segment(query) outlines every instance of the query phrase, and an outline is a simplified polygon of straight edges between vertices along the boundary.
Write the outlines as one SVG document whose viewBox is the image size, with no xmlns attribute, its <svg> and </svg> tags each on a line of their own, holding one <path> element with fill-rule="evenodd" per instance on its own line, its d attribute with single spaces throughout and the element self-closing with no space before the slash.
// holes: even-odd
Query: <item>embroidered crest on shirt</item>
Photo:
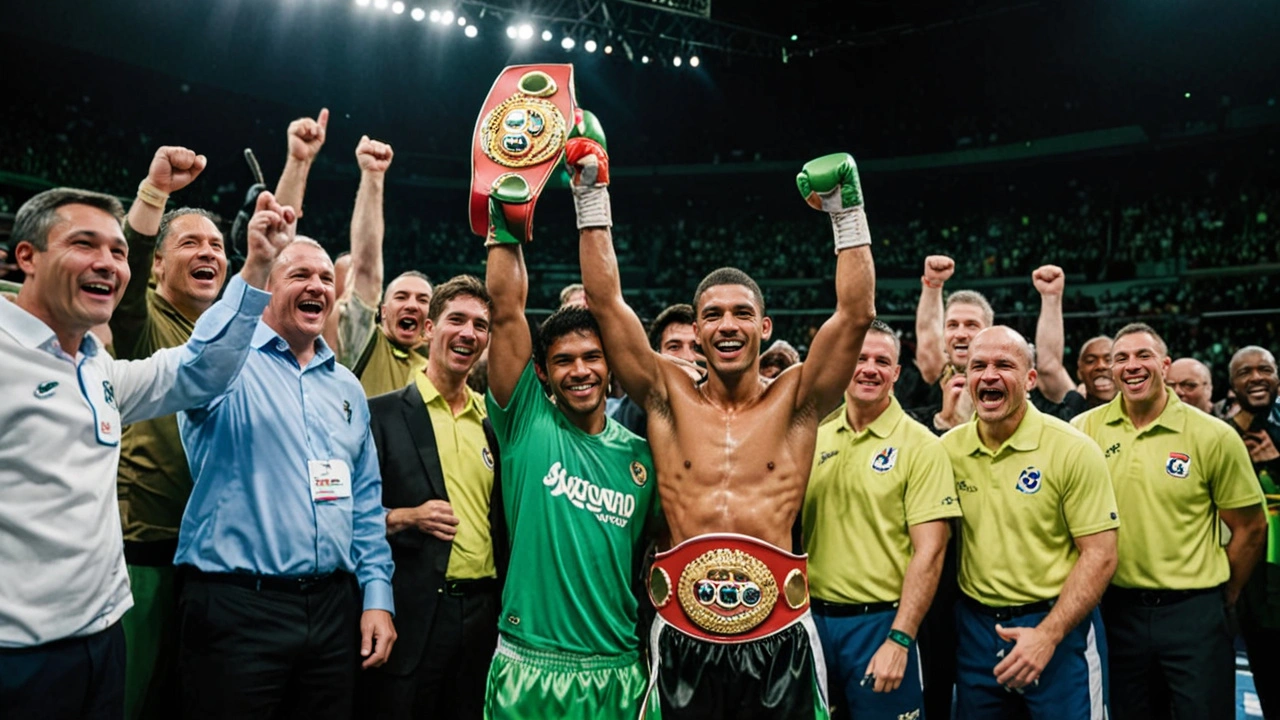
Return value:
<svg viewBox="0 0 1280 720">
<path fill-rule="evenodd" d="M 1191 459 L 1189 455 L 1183 453 L 1171 452 L 1165 466 L 1166 473 L 1172 477 L 1177 478 L 1187 478 L 1190 470 Z"/>
<path fill-rule="evenodd" d="M 494 469 L 494 462 L 492 453 L 488 447 L 483 447 L 480 452 L 482 460 L 487 469 L 491 471 Z"/>
<path fill-rule="evenodd" d="M 33 394 L 38 399 L 46 399 L 53 396 L 59 384 L 59 381 L 50 381 L 38 384 Z"/>
<path fill-rule="evenodd" d="M 871 465 L 872 469 L 879 473 L 886 473 L 894 467 L 898 453 L 897 448 L 889 446 L 873 457 Z"/>
<path fill-rule="evenodd" d="M 115 397 L 114 387 L 109 380 L 105 380 L 102 382 L 104 402 L 110 407 L 118 410 Z"/>
<path fill-rule="evenodd" d="M 632 461 L 630 465 L 630 472 L 633 480 L 637 486 L 642 487 L 647 483 L 647 471 L 643 464 L 638 461 Z"/>
<path fill-rule="evenodd" d="M 1019 476 L 1016 487 L 1018 491 L 1028 495 L 1037 493 L 1041 489 L 1042 481 L 1042 474 L 1040 470 L 1034 466 L 1030 466 L 1022 471 Z"/>
</svg>

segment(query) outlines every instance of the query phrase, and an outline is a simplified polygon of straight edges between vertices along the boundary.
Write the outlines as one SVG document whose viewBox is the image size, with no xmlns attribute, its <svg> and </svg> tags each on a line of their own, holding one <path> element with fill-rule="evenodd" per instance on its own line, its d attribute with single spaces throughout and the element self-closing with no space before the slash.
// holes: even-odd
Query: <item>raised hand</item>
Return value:
<svg viewBox="0 0 1280 720">
<path fill-rule="evenodd" d="M 249 221 L 247 235 L 248 251 L 246 261 L 241 273 L 246 283 L 261 289 L 265 287 L 271 268 L 279 254 L 293 239 L 292 225 L 296 220 L 296 214 L 291 207 L 281 206 L 270 192 L 263 192 L 258 197 L 254 214 Z"/>
<path fill-rule="evenodd" d="M 300 118 L 291 122 L 287 129 L 289 158 L 306 163 L 312 162 L 325 142 L 327 125 L 329 117 L 329 109 L 323 108 L 315 119 L 307 118 Z"/>
<path fill-rule="evenodd" d="M 1045 265 L 1032 272 L 1033 285 L 1040 295 L 1062 296 L 1065 286 L 1065 274 L 1061 267 L 1053 265 Z"/>
<path fill-rule="evenodd" d="M 954 260 L 948 256 L 938 255 L 930 255 L 925 260 L 923 279 L 931 286 L 939 288 L 954 275 L 955 265 Z"/>
<path fill-rule="evenodd" d="M 574 195 L 578 229 L 612 227 L 611 208 L 607 187 L 610 181 L 607 143 L 602 126 L 592 112 L 578 109 L 575 123 L 566 142 L 565 161 L 571 176 L 571 188 Z"/>
<path fill-rule="evenodd" d="M 386 173 L 393 159 L 393 150 L 389 144 L 373 140 L 366 135 L 361 138 L 355 152 L 356 158 L 362 172 L 371 173 Z"/>
<path fill-rule="evenodd" d="M 869 244 L 871 239 L 863 210 L 864 203 L 858 170 L 853 157 L 846 153 L 836 153 L 812 160 L 805 164 L 796 179 L 797 189 L 810 207 L 830 213 L 834 230 L 836 251 Z"/>
<path fill-rule="evenodd" d="M 148 170 L 147 181 L 157 190 L 167 195 L 183 189 L 196 179 L 206 166 L 207 160 L 204 155 L 199 155 L 187 148 L 174 146 L 163 146 L 157 149 Z"/>
</svg>

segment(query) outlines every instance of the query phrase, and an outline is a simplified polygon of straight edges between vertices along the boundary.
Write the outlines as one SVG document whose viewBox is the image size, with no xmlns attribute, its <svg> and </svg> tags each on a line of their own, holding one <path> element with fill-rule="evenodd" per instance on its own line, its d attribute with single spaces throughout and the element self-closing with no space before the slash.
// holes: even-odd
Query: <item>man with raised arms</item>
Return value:
<svg viewBox="0 0 1280 720">
<path fill-rule="evenodd" d="M 511 550 L 498 621 L 499 640 L 488 674 L 484 713 L 487 720 L 599 720 L 637 717 L 646 682 L 636 631 L 639 601 L 632 589 L 649 520 L 656 515 L 655 471 L 647 442 L 604 414 L 610 371 L 595 318 L 582 305 L 564 305 L 541 324 L 534 343 L 525 315 L 529 282 L 519 241 L 507 227 L 501 202 L 528 202 L 532 192 L 516 175 L 492 193 L 486 285 L 492 300 L 487 409 L 500 449 L 501 492 Z"/>
<path fill-rule="evenodd" d="M 865 333 L 874 318 L 874 275 L 856 165 L 847 154 L 830 155 L 808 163 L 796 181 L 810 205 L 830 212 L 835 230 L 837 309 L 812 341 L 811 352 L 822 363 L 796 365 L 768 384 L 759 377 L 760 345 L 772 332 L 758 285 L 742 271 L 723 267 L 702 280 L 694 299 L 697 337 L 707 359 L 707 380 L 696 383 L 678 363 L 651 350 L 642 324 L 623 298 L 610 230 L 609 170 L 602 129 L 593 116 L 585 112 L 566 147 L 580 232 L 581 263 L 589 308 L 598 320 L 611 365 L 628 394 L 644 407 L 672 548 L 659 554 L 650 575 L 650 595 L 660 614 L 651 634 L 653 676 L 645 707 L 649 718 L 811 718 L 827 716 L 820 643 L 809 612 L 805 557 L 790 554 L 792 528 L 805 493 L 819 421 L 839 404 L 855 368 Z"/>
</svg>

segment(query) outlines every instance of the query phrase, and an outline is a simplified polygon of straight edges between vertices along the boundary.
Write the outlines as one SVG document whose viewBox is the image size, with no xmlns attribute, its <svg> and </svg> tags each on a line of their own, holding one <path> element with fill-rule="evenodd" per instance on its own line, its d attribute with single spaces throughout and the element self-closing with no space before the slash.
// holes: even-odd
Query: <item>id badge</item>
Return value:
<svg viewBox="0 0 1280 720">
<path fill-rule="evenodd" d="M 345 461 L 338 459 L 314 460 L 308 461 L 308 465 L 312 497 L 314 502 L 326 502 L 351 497 L 352 491 L 350 470 Z"/>
</svg>

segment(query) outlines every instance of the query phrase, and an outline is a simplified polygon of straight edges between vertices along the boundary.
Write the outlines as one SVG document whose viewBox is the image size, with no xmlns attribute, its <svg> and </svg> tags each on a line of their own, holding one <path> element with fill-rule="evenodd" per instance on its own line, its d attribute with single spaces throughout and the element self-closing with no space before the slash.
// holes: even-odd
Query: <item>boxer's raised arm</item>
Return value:
<svg viewBox="0 0 1280 720">
<path fill-rule="evenodd" d="M 610 370 L 615 373 L 627 394 L 648 411 L 652 410 L 652 400 L 665 401 L 666 392 L 657 354 L 651 349 L 643 324 L 623 298 L 618 264 L 611 238 L 611 214 L 608 191 L 609 165 L 602 127 L 591 113 L 583 111 L 582 118 L 571 132 L 566 148 L 566 160 L 573 173 L 572 185 L 580 235 L 580 263 L 588 307 L 598 322 Z"/>
<path fill-rule="evenodd" d="M 486 286 L 492 300 L 488 374 L 489 391 L 500 406 L 506 407 L 532 354 L 532 340 L 525 314 L 528 291 L 528 279 L 520 242 L 508 230 L 500 202 L 502 192 L 496 191 L 490 202 L 490 224 L 487 242 Z"/>
<path fill-rule="evenodd" d="M 801 364 L 796 410 L 812 406 L 820 419 L 840 404 L 843 392 L 852 378 L 865 335 L 875 317 L 874 291 L 875 277 L 868 230 L 856 164 L 849 154 L 840 153 L 822 157 L 806 164 L 796 180 L 801 193 L 812 207 L 828 212 L 832 219 L 837 257 L 836 284 L 837 303 L 835 313 L 823 324 L 811 343 L 808 356 L 817 360 Z"/>
<path fill-rule="evenodd" d="M 937 382 L 942 375 L 946 362 L 944 331 L 944 313 L 943 288 L 946 281 L 952 276 L 955 266 L 951 257 L 938 255 L 926 257 L 921 292 L 916 315 L 916 331 L 917 345 L 915 362 L 923 380 L 930 385 Z"/>
</svg>

